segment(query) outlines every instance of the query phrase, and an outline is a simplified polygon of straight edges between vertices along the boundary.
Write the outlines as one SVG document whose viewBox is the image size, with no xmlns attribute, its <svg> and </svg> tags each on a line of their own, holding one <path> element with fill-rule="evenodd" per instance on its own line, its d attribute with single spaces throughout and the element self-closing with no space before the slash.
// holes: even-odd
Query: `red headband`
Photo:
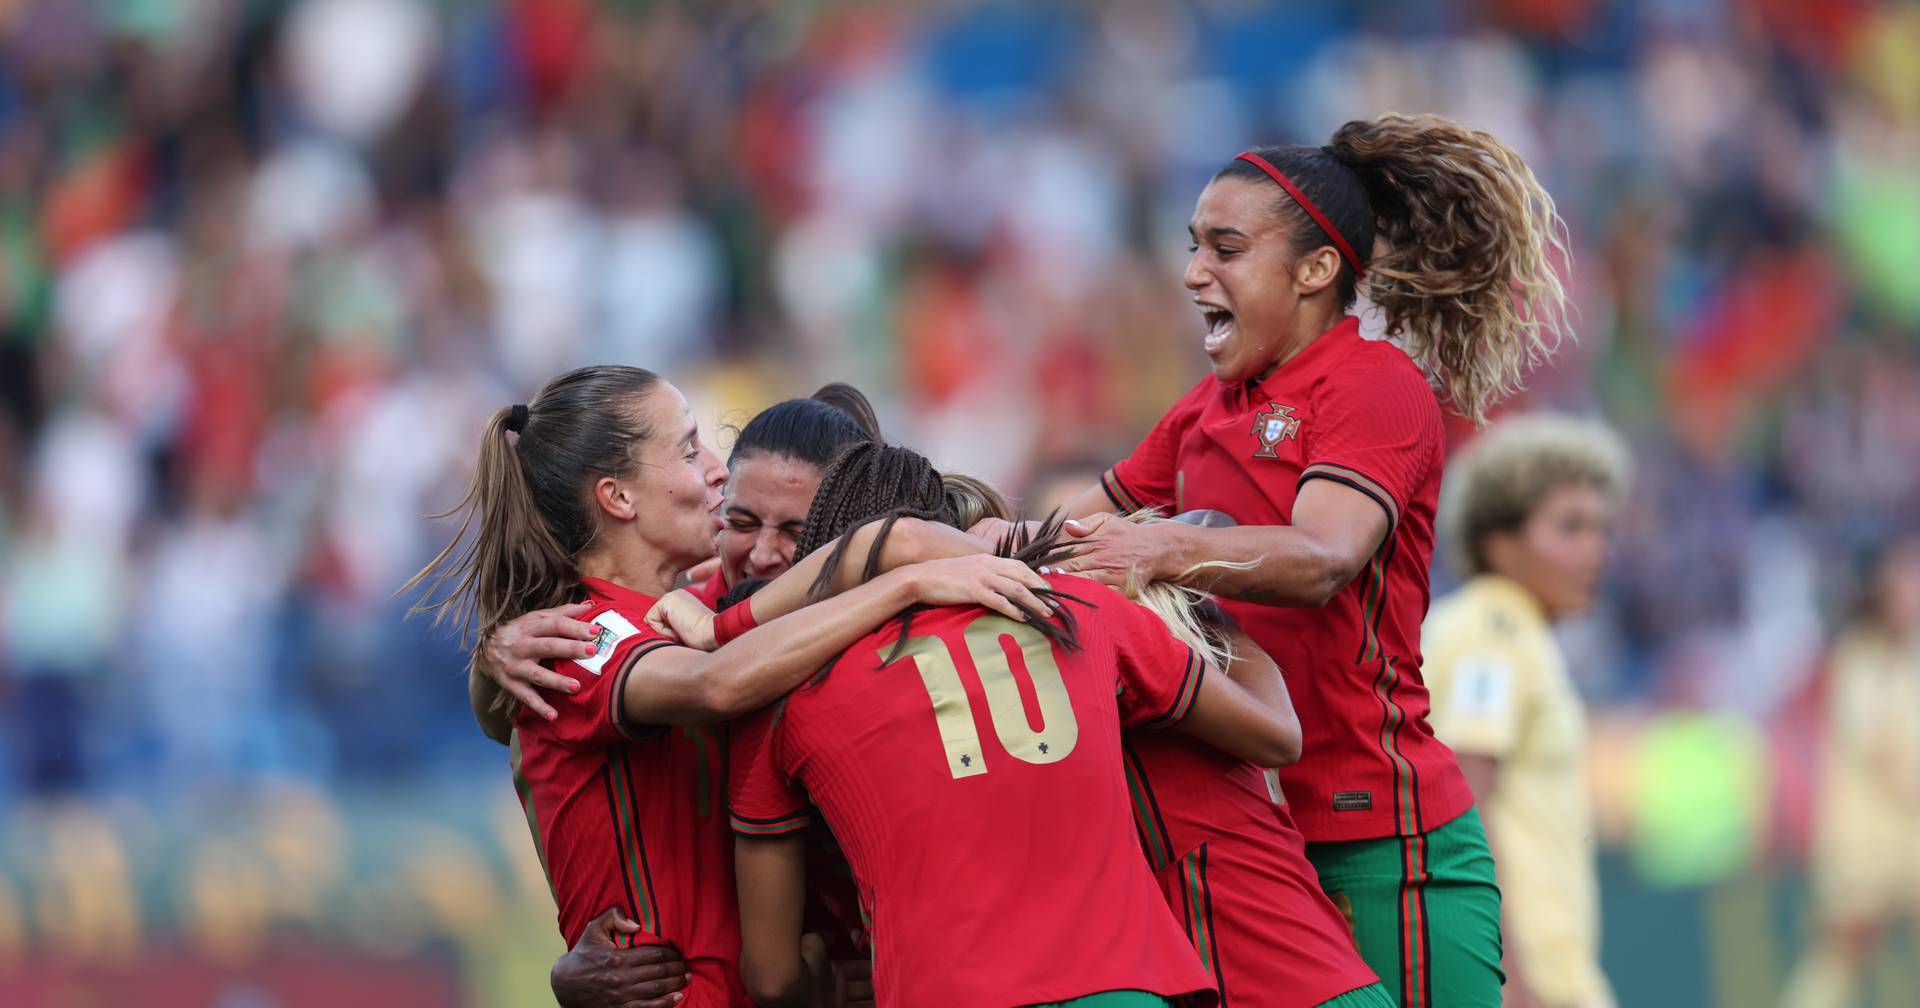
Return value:
<svg viewBox="0 0 1920 1008">
<path fill-rule="evenodd" d="M 1340 232 L 1299 187 L 1277 168 L 1258 154 L 1250 150 L 1237 155 L 1237 159 L 1246 161 L 1259 168 L 1276 182 L 1317 225 L 1331 241 L 1341 256 L 1353 268 L 1357 279 L 1364 277 L 1365 268 L 1357 254 Z"/>
</svg>

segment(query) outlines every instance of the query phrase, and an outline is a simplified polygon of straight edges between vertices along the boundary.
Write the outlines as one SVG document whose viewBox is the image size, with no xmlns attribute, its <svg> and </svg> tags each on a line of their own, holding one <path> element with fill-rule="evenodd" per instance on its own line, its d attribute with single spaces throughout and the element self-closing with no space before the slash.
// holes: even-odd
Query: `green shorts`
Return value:
<svg viewBox="0 0 1920 1008">
<path fill-rule="evenodd" d="M 1030 1006 L 1030 1008 L 1168 1008 L 1170 1002 L 1161 996 L 1138 990 L 1119 990 L 1098 993 L 1063 1001 Z"/>
<path fill-rule="evenodd" d="M 1500 1008 L 1505 975 L 1501 965 L 1500 899 L 1494 865 L 1477 809 L 1473 809 L 1424 835 L 1309 844 L 1306 851 L 1328 895 L 1350 922 L 1360 954 L 1401 1008 Z"/>
<path fill-rule="evenodd" d="M 1395 1003 L 1382 984 L 1376 983 L 1352 990 L 1321 1003 L 1317 1008 L 1394 1008 Z"/>
</svg>

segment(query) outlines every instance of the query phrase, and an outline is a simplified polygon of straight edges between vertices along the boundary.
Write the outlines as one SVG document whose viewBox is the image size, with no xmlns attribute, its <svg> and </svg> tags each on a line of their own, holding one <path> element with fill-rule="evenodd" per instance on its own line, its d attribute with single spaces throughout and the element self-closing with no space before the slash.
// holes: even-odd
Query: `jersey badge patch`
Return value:
<svg viewBox="0 0 1920 1008">
<path fill-rule="evenodd" d="M 1255 415 L 1252 433 L 1260 445 L 1252 457 L 1257 458 L 1278 458 L 1276 448 L 1281 441 L 1296 439 L 1303 421 L 1293 415 L 1295 407 L 1269 402 L 1269 410 Z"/>
<path fill-rule="evenodd" d="M 602 676 L 606 664 L 611 658 L 621 641 L 639 634 L 639 629 L 619 613 L 610 610 L 595 617 L 593 623 L 598 630 L 592 642 L 595 646 L 594 656 L 574 660 L 577 664 L 595 676 Z"/>
</svg>

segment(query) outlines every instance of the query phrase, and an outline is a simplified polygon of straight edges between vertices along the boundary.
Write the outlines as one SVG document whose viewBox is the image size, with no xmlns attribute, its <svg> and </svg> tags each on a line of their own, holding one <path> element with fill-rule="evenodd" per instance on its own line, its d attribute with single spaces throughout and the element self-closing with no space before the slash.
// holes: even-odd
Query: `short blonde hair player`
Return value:
<svg viewBox="0 0 1920 1008">
<path fill-rule="evenodd" d="M 1585 778 L 1585 713 L 1551 629 L 1555 620 L 1590 608 L 1604 571 L 1611 527 L 1628 475 L 1628 456 L 1617 435 L 1600 423 L 1547 414 L 1499 421 L 1470 446 L 1450 469 L 1439 508 L 1440 527 L 1470 577 L 1460 589 L 1436 603 L 1422 633 L 1433 729 L 1456 753 L 1477 799 L 1494 850 L 1502 896 L 1507 1004 L 1576 1008 L 1609 1008 L 1615 1001 L 1598 963 L 1598 911 L 1589 796 Z"/>
</svg>

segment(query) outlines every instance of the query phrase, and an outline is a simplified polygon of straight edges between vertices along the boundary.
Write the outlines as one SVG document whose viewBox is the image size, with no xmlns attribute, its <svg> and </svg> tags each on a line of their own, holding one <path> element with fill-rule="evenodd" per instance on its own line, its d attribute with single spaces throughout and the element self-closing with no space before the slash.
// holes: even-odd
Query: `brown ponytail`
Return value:
<svg viewBox="0 0 1920 1008">
<path fill-rule="evenodd" d="M 1345 308 L 1362 292 L 1384 313 L 1387 335 L 1396 338 L 1461 413 L 1479 422 L 1490 405 L 1519 386 L 1526 368 L 1544 360 L 1568 329 L 1564 291 L 1556 269 L 1568 261 L 1564 232 L 1552 199 L 1518 155 L 1499 139 L 1438 116 L 1390 114 L 1341 126 L 1326 147 L 1286 146 L 1257 148 L 1252 152 L 1284 173 L 1315 205 L 1366 265 L 1364 279 L 1343 261 L 1335 293 Z M 1290 242 L 1297 255 L 1334 243 L 1326 232 L 1275 185 L 1276 212 L 1290 216 Z M 1272 183 L 1261 167 L 1237 158 L 1216 175 Z M 1376 233 L 1387 246 L 1380 256 L 1372 257 Z"/>
<path fill-rule="evenodd" d="M 1556 268 L 1569 261 L 1563 225 L 1548 194 L 1516 152 L 1491 135 L 1437 116 L 1388 114 L 1369 121 L 1349 122 L 1335 133 L 1328 148 L 1333 157 L 1354 171 L 1365 188 L 1387 251 L 1370 262 L 1363 292 L 1385 314 L 1387 333 L 1398 338 L 1465 416 L 1481 421 L 1488 406 L 1520 386 L 1526 368 L 1544 361 L 1568 329 L 1564 291 Z"/>
<path fill-rule="evenodd" d="M 560 605 L 577 595 L 576 559 L 593 541 L 597 527 L 591 500 L 591 484 L 603 476 L 626 477 L 637 467 L 638 450 L 651 434 L 639 420 L 638 406 L 659 383 L 657 375 L 639 368 L 606 366 L 577 369 L 550 380 L 528 405 L 497 409 L 486 426 L 474 475 L 462 502 L 438 518 L 461 514 L 461 525 L 452 542 L 401 588 L 402 594 L 426 587 L 410 614 L 431 613 L 436 624 L 451 618 L 466 633 L 489 628 L 525 612 Z M 517 440 L 509 437 L 517 424 Z"/>
</svg>

